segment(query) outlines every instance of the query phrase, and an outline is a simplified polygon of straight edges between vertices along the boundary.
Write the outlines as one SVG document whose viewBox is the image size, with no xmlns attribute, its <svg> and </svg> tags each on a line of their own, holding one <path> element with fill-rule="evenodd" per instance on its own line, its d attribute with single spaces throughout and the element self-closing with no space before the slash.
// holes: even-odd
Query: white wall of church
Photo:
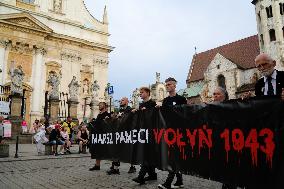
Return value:
<svg viewBox="0 0 284 189">
<path fill-rule="evenodd" d="M 218 85 L 218 76 L 222 75 L 226 78 L 225 79 L 226 88 L 228 92 L 230 98 L 235 98 L 236 86 L 237 79 L 236 76 L 236 72 L 237 66 L 233 63 L 219 54 L 217 54 L 213 60 L 212 60 L 204 74 L 205 78 L 205 81 L 207 81 L 208 88 L 208 92 L 210 96 L 213 94 L 214 90 Z"/>
</svg>

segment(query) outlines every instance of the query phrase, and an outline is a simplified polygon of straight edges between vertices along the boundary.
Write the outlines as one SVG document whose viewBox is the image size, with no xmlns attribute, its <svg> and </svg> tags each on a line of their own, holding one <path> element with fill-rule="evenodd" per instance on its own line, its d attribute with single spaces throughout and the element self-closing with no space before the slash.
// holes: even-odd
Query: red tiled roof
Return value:
<svg viewBox="0 0 284 189">
<path fill-rule="evenodd" d="M 216 55 L 218 53 L 220 54 L 237 65 L 240 69 L 249 69 L 255 67 L 254 62 L 255 57 L 260 53 L 259 44 L 257 35 L 253 35 L 255 36 L 248 37 L 219 47 L 203 52 L 199 53 L 194 56 L 193 57 L 187 79 L 187 83 L 204 79 L 204 73 L 209 65 Z"/>
</svg>

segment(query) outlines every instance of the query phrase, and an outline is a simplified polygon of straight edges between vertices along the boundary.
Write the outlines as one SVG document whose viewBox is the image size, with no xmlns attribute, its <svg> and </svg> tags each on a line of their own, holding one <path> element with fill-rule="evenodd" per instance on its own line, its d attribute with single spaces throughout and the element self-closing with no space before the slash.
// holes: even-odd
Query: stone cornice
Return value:
<svg viewBox="0 0 284 189">
<path fill-rule="evenodd" d="M 26 26 L 21 26 L 17 24 L 8 22 L 1 20 L 0 21 L 0 27 L 2 27 L 12 29 L 18 31 L 30 33 L 41 36 L 46 37 L 48 34 L 48 32 L 45 32 L 45 31 L 33 28 L 25 27 Z"/>
<path fill-rule="evenodd" d="M 109 52 L 113 51 L 114 49 L 114 47 L 110 46 L 104 44 L 91 42 L 86 40 L 73 37 L 65 35 L 53 33 L 47 36 L 48 41 L 49 40 L 60 41 L 64 40 L 68 43 L 69 43 L 80 46 L 84 46 L 92 48 L 97 48 L 107 50 Z"/>
<path fill-rule="evenodd" d="M 43 17 L 49 19 L 47 20 L 51 20 L 65 24 L 66 24 L 81 28 L 82 29 L 95 32 L 103 35 L 110 36 L 110 34 L 105 32 L 89 28 L 86 27 L 80 24 L 75 23 L 61 20 L 59 19 L 54 18 L 45 14 L 36 12 L 29 10 L 21 8 L 11 5 L 0 2 L 0 6 L 3 6 L 11 8 L 31 14 Z"/>
</svg>

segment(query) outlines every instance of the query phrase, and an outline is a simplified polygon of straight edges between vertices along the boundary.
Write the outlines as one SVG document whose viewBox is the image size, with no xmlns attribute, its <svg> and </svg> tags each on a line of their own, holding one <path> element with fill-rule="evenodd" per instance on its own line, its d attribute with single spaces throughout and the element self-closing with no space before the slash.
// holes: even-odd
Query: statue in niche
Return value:
<svg viewBox="0 0 284 189">
<path fill-rule="evenodd" d="M 15 69 L 12 68 L 10 71 L 11 79 L 11 93 L 14 94 L 18 94 L 23 95 L 23 80 L 25 75 L 22 69 L 22 66 L 19 66 Z M 11 63 L 14 65 L 14 62 Z"/>
<path fill-rule="evenodd" d="M 84 95 L 88 95 L 89 93 L 89 80 L 88 79 L 84 79 L 83 82 L 83 88 L 82 86 L 83 93 Z"/>
<path fill-rule="evenodd" d="M 53 0 L 53 6 L 54 12 L 59 13 L 63 12 L 62 11 L 62 0 Z"/>
<path fill-rule="evenodd" d="M 72 101 L 78 101 L 78 93 L 80 85 L 79 84 L 77 80 L 76 82 L 76 76 L 73 76 L 73 78 L 68 86 L 69 88 L 69 93 L 71 102 Z"/>
<path fill-rule="evenodd" d="M 52 99 L 59 99 L 59 89 L 60 81 L 62 77 L 61 73 L 59 74 L 55 74 L 57 73 L 53 71 L 52 70 L 49 74 L 47 82 L 51 87 L 51 90 L 49 94 L 49 98 Z"/>
</svg>

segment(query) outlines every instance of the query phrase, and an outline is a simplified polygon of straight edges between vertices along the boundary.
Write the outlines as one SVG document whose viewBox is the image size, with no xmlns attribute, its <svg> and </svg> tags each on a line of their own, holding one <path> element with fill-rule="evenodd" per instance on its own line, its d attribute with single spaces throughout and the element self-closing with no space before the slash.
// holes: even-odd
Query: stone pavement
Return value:
<svg viewBox="0 0 284 189">
<path fill-rule="evenodd" d="M 34 189 L 47 188 L 57 189 L 70 188 L 78 188 L 82 189 L 86 188 L 95 189 L 104 188 L 127 189 L 152 189 L 157 188 L 157 184 L 164 182 L 168 172 L 158 170 L 158 181 L 149 182 L 148 184 L 140 186 L 133 182 L 131 179 L 136 177 L 137 173 L 133 174 L 127 174 L 129 164 L 123 163 L 121 164 L 120 175 L 116 175 L 110 176 L 106 174 L 106 170 L 110 167 L 111 162 L 107 161 L 101 161 L 101 170 L 92 172 L 87 170 L 94 165 L 95 161 L 90 159 L 90 154 L 78 154 L 78 146 L 76 145 L 72 147 L 71 152 L 74 152 L 70 155 L 52 156 L 37 156 L 35 145 L 27 144 L 23 145 L 19 145 L 19 158 L 14 158 L 15 150 L 15 145 L 10 146 L 10 158 L 0 158 L 0 189 L 12 189 L 25 188 L 29 189 L 36 188 Z M 219 183 L 191 176 L 184 176 L 184 180 L 185 188 L 200 189 L 217 189 L 221 188 L 221 184 Z"/>
</svg>

